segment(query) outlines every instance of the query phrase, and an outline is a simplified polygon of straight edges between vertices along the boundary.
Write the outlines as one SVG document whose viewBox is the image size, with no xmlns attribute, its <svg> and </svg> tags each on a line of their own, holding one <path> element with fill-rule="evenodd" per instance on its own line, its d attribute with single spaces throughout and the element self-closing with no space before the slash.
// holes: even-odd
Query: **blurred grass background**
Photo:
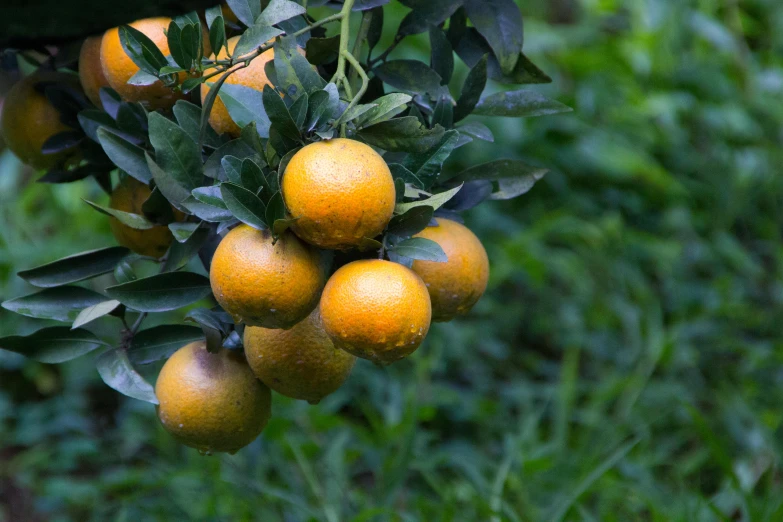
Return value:
<svg viewBox="0 0 783 522">
<path fill-rule="evenodd" d="M 467 318 L 436 326 L 414 357 L 384 369 L 360 362 L 346 386 L 316 407 L 275 396 L 273 419 L 260 439 L 236 455 L 204 457 L 174 442 L 159 426 L 152 406 L 120 396 L 102 384 L 89 358 L 55 368 L 0 352 L 0 519 L 4 521 L 182 520 L 345 521 L 783 521 L 780 461 L 783 448 L 783 124 L 783 6 L 774 0 L 519 0 L 525 20 L 525 52 L 555 80 L 552 85 L 532 87 L 574 107 L 572 114 L 525 120 L 484 120 L 495 132 L 496 144 L 468 144 L 446 167 L 451 170 L 501 157 L 519 158 L 553 169 L 532 191 L 518 200 L 488 203 L 468 214 L 468 222 L 486 245 L 493 266 L 489 292 Z M 7 152 L 0 156 L 0 299 L 31 292 L 14 272 L 76 252 L 112 244 L 106 219 L 83 204 L 79 198 L 106 199 L 95 185 L 54 186 L 38 184 Z M 28 331 L 37 326 L 1 310 L 0 335 Z M 427 53 L 426 38 L 414 38 L 394 56 Z M 406 11 L 395 2 L 387 11 L 386 30 L 391 32 Z M 101 331 L 108 334 L 119 327 L 108 318 Z"/>
</svg>

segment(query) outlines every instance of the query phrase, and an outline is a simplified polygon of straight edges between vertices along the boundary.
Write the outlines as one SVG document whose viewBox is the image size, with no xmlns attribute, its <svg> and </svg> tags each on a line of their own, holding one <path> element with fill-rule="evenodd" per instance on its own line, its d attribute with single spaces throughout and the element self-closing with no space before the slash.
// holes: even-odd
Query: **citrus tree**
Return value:
<svg viewBox="0 0 783 522">
<path fill-rule="evenodd" d="M 6 144 L 24 161 L 47 172 L 38 181 L 63 184 L 93 178 L 111 195 L 109 205 L 85 201 L 108 219 L 119 246 L 84 252 L 18 273 L 40 291 L 4 302 L 3 308 L 31 317 L 69 323 L 0 339 L 0 347 L 46 363 L 61 363 L 102 348 L 94 362 L 104 382 L 119 392 L 156 405 L 162 425 L 180 441 L 203 452 L 236 451 L 258 437 L 270 416 L 270 390 L 314 404 L 344 383 L 359 356 L 384 366 L 412 354 L 426 337 L 431 321 L 447 321 L 469 312 L 486 289 L 491 264 L 479 239 L 462 222 L 461 213 L 487 201 L 514 198 L 527 192 L 547 171 L 512 159 L 498 159 L 457 173 L 443 167 L 454 150 L 476 139 L 492 145 L 492 131 L 469 115 L 527 117 L 563 112 L 570 109 L 527 88 L 483 95 L 490 79 L 506 85 L 551 82 L 524 54 L 522 17 L 514 0 L 403 0 L 410 10 L 384 50 L 377 49 L 383 37 L 385 0 L 301 1 L 230 0 L 227 4 L 177 17 L 142 19 L 83 41 L 77 76 L 51 70 L 57 55 L 42 58 L 39 69 L 20 81 L 8 95 L 1 121 Z M 409 36 L 428 34 L 431 55 L 424 61 L 393 58 L 393 53 Z M 186 308 L 185 323 L 144 327 L 147 316 Z M 115 339 L 101 339 L 89 330 L 92 322 L 113 320 L 119 323 Z M 138 372 L 141 366 L 167 359 L 154 387 Z M 110 272 L 115 282 L 102 289 L 78 284 Z M 454 85 L 455 53 L 470 69 L 461 85 Z M 337 11 L 316 20 L 307 9 L 325 6 Z"/>
</svg>

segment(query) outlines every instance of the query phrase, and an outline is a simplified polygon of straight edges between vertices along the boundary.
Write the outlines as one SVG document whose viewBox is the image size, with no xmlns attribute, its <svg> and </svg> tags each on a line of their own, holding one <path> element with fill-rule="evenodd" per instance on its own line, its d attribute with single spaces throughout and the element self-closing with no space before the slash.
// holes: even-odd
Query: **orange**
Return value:
<svg viewBox="0 0 783 522">
<path fill-rule="evenodd" d="M 265 85 L 272 85 L 265 72 L 265 65 L 274 58 L 274 49 L 269 49 L 251 61 L 248 67 L 242 68 L 238 65 L 234 67 L 235 72 L 230 75 L 223 85 L 241 85 L 262 92 Z M 210 126 L 219 134 L 228 134 L 234 137 L 238 137 L 241 131 L 240 127 L 233 121 L 223 101 L 218 96 L 215 100 L 209 118 Z M 240 37 L 233 37 L 228 40 L 227 44 L 232 54 Z M 207 85 L 201 84 L 201 98 L 203 104 L 210 89 Z M 222 60 L 230 57 L 223 46 L 216 58 Z M 215 59 L 214 54 L 210 58 Z"/>
<path fill-rule="evenodd" d="M 110 86 L 126 101 L 143 103 L 150 110 L 169 108 L 178 100 L 187 96 L 164 85 L 161 81 L 157 81 L 150 85 L 131 85 L 127 83 L 140 69 L 125 52 L 121 44 L 118 28 L 112 28 L 105 33 L 101 44 L 100 57 L 104 74 Z M 166 33 L 172 20 L 164 17 L 158 17 L 139 20 L 128 25 L 143 33 L 152 40 L 164 55 L 170 55 Z M 204 31 L 204 55 L 210 55 L 208 34 Z M 186 73 L 180 73 L 180 82 L 186 78 Z"/>
<path fill-rule="evenodd" d="M 442 218 L 436 218 L 439 226 L 427 228 L 415 236 L 432 240 L 439 244 L 449 259 L 446 263 L 417 260 L 413 262 L 412 269 L 421 277 L 428 289 L 431 298 L 434 321 L 448 321 L 458 315 L 466 315 L 478 301 L 486 290 L 489 276 L 489 262 L 487 254 L 480 240 L 465 226 L 454 221 Z"/>
<path fill-rule="evenodd" d="M 356 246 L 366 237 L 373 238 L 382 232 L 391 218 L 395 205 L 395 190 L 393 178 L 383 158 L 369 146 L 355 140 L 339 138 L 309 144 L 296 153 L 289 162 L 282 178 L 282 192 L 288 212 L 296 220 L 292 226 L 295 233 L 305 241 L 323 248 L 346 249 Z"/>
<path fill-rule="evenodd" d="M 110 86 L 103 72 L 103 69 L 100 58 L 100 52 L 103 36 L 88 37 L 82 45 L 80 52 L 78 65 L 79 77 L 83 90 L 90 101 L 99 108 L 103 108 L 100 96 L 100 88 Z"/>
<path fill-rule="evenodd" d="M 141 255 L 159 258 L 165 254 L 174 238 L 168 226 L 156 226 L 150 229 L 144 230 L 135 229 L 124 224 L 112 216 L 110 220 L 111 229 L 118 243 Z M 113 191 L 110 200 L 110 208 L 143 216 L 142 206 L 152 192 L 148 186 L 129 176 L 125 176 Z M 178 221 L 184 220 L 184 214 L 174 209 L 175 217 Z"/>
<path fill-rule="evenodd" d="M 345 265 L 336 271 L 329 280 L 323 292 L 320 305 L 324 328 L 337 347 L 378 364 L 388 364 L 405 357 L 417 349 L 429 330 L 431 315 L 430 299 L 426 287 L 419 276 L 405 266 L 385 260 L 358 260 Z"/>
<path fill-rule="evenodd" d="M 309 316 L 288 330 L 246 327 L 244 331 L 244 344 L 247 361 L 257 377 L 274 391 L 289 397 L 316 403 L 324 397 L 338 389 L 348 377 L 357 358 L 335 347 L 330 337 L 324 332 L 318 307 Z"/>
<path fill-rule="evenodd" d="M 43 154 L 42 147 L 49 138 L 61 132 L 75 130 L 61 122 L 59 111 L 49 101 L 42 90 L 46 83 L 63 83 L 80 91 L 78 77 L 73 74 L 39 71 L 22 79 L 13 86 L 8 93 L 3 104 L 1 127 L 3 138 L 9 149 L 23 162 L 37 169 L 49 169 L 81 156 L 76 146 L 53 154 Z"/>
<path fill-rule="evenodd" d="M 237 323 L 268 328 L 290 328 L 310 314 L 316 306 L 326 280 L 325 263 L 319 251 L 301 241 L 289 232 L 283 233 L 273 245 L 273 236 L 269 230 L 260 231 L 249 226 L 242 224 L 232 230 L 222 239 L 213 257 L 210 272 L 210 280 L 214 296 L 227 313 L 232 315 Z"/>
<path fill-rule="evenodd" d="M 239 351 L 223 349 L 217 354 L 207 353 L 205 341 L 197 341 L 181 348 L 171 356 L 163 366 L 156 382 L 155 391 L 158 401 L 157 414 L 164 428 L 181 443 L 197 449 L 202 453 L 225 452 L 234 453 L 256 439 L 268 422 L 271 412 L 271 394 L 269 389 L 257 379 Z"/>
</svg>

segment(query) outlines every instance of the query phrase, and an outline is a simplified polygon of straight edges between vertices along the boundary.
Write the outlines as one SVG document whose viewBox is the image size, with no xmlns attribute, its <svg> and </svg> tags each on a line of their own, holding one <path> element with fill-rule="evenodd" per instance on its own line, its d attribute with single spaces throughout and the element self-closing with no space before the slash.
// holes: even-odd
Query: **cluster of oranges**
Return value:
<svg viewBox="0 0 783 522">
<path fill-rule="evenodd" d="M 333 251 L 348 252 L 383 233 L 394 213 L 396 197 L 394 179 L 383 157 L 365 143 L 343 138 L 307 144 L 292 157 L 281 177 L 281 192 L 292 227 L 279 235 L 242 224 L 228 231 L 215 251 L 210 268 L 210 281 L 215 299 L 244 329 L 244 352 L 225 349 L 216 354 L 209 353 L 203 340 L 180 348 L 164 365 L 157 381 L 158 415 L 164 427 L 180 441 L 203 452 L 223 451 L 234 452 L 254 440 L 263 429 L 270 415 L 270 388 L 283 395 L 315 403 L 341 386 L 349 375 L 358 356 L 384 366 L 407 356 L 417 349 L 429 331 L 431 321 L 448 321 L 469 311 L 485 291 L 489 273 L 488 257 L 478 238 L 462 224 L 443 217 L 416 235 L 437 242 L 449 259 L 445 262 L 414 260 L 411 267 L 383 259 L 358 259 L 332 271 Z M 152 110 L 170 108 L 183 94 L 159 82 L 142 86 L 126 83 L 139 69 L 123 51 L 117 28 L 85 41 L 80 57 L 79 76 L 85 95 L 100 108 L 99 88 L 110 85 L 124 100 L 140 102 Z M 75 81 L 73 76 L 61 73 L 38 73 L 20 82 L 9 96 L 2 122 L 7 143 L 23 160 L 38 168 L 50 167 L 56 159 L 40 153 L 42 142 L 62 129 L 55 110 L 34 86 L 36 81 Z M 135 231 L 112 218 L 112 229 L 117 241 L 138 253 L 158 258 L 164 255 L 173 238 L 167 226 Z M 112 193 L 111 207 L 140 215 L 142 203 L 150 196 L 150 187 L 126 176 Z M 263 65 L 275 56 L 271 49 L 227 79 L 260 91 L 268 82 Z M 130 24 L 150 38 L 167 55 L 166 33 L 170 19 L 154 18 Z M 239 129 L 218 97 L 208 121 L 219 134 L 238 135 Z M 236 45 L 236 39 L 229 39 L 229 49 Z M 202 99 L 210 87 L 202 86 Z"/>
</svg>

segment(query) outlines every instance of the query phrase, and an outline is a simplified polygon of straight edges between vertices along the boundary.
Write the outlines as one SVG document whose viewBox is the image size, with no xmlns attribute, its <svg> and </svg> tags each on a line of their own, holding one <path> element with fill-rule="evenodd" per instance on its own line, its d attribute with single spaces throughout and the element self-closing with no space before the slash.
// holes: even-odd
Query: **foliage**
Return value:
<svg viewBox="0 0 783 522">
<path fill-rule="evenodd" d="M 780 182 L 781 64 L 781 29 L 774 2 L 741 2 L 738 13 L 715 2 L 612 2 L 557 3 L 571 7 L 548 13 L 549 2 L 524 7 L 526 52 L 551 74 L 577 112 L 568 117 L 486 122 L 496 139 L 494 148 L 474 143 L 457 150 L 443 170 L 451 180 L 478 161 L 495 162 L 498 149 L 531 163 L 554 167 L 529 198 L 479 207 L 470 223 L 487 242 L 493 271 L 490 293 L 474 312 L 474 319 L 447 327 L 435 326 L 426 346 L 412 360 L 381 371 L 363 363 L 345 387 L 316 408 L 280 399 L 263 438 L 238 456 L 204 459 L 175 446 L 155 425 L 149 406 L 137 401 L 111 399 L 83 359 L 55 368 L 5 356 L 6 371 L 2 396 L 3 440 L 11 441 L 7 468 L 21 503 L 35 494 L 39 511 L 71 518 L 141 517 L 262 519 L 433 520 L 779 520 L 781 507 L 778 466 L 780 454 L 779 327 L 781 315 Z M 68 243 L 96 248 L 71 230 L 60 236 L 65 196 L 86 188 L 61 187 L 26 197 L 4 211 L 9 239 L 27 230 L 57 229 L 48 253 L 69 254 Z M 36 252 L 18 238 L 5 249 L 16 261 L 7 264 L 8 296 L 25 293 L 8 275 Z M 66 206 L 86 231 L 99 226 L 86 212 Z M 386 23 L 402 21 L 407 10 L 388 6 Z M 473 116 L 459 124 L 488 137 Z M 469 69 L 456 63 L 453 81 L 458 85 Z M 47 212 L 39 214 L 29 202 L 46 197 Z M 470 204 L 455 196 L 444 209 Z M 548 15 L 565 25 L 544 24 L 540 19 Z M 396 172 L 417 171 L 404 160 Z M 32 325 L 23 321 L 13 328 L 26 333 Z"/>
</svg>

